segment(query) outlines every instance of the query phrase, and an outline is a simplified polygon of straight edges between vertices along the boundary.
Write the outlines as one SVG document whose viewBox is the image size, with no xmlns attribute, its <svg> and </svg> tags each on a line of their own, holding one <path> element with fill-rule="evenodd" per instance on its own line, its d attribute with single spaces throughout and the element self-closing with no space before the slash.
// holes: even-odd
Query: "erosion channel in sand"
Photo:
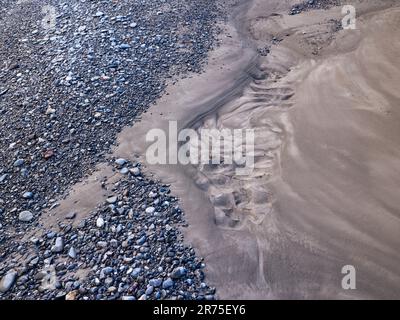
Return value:
<svg viewBox="0 0 400 320">
<path fill-rule="evenodd" d="M 399 53 L 400 6 L 393 1 L 353 1 L 358 13 L 357 30 L 338 30 L 338 23 L 342 18 L 341 7 L 310 11 L 292 16 L 288 15 L 292 2 L 255 0 L 238 3 L 221 36 L 221 46 L 211 53 L 204 73 L 179 81 L 132 127 L 126 128 L 121 134 L 113 155 L 131 159 L 135 156 L 145 163 L 147 170 L 166 183 L 171 183 L 173 193 L 180 198 L 190 226 L 184 234 L 206 259 L 208 280 L 217 287 L 220 298 L 400 298 L 400 236 L 400 166 L 400 105 L 400 59 Z M 146 164 L 146 132 L 157 127 L 168 133 L 169 120 L 178 121 L 178 128 L 254 129 L 256 134 L 255 146 L 255 168 L 251 175 L 237 176 L 232 166 L 154 165 Z M 344 265 L 353 265 L 357 272 L 357 290 L 343 290 L 341 269 Z M 66 198 L 57 211 L 79 202 Z M 80 198 L 82 194 L 72 192 L 70 198 Z"/>
</svg>

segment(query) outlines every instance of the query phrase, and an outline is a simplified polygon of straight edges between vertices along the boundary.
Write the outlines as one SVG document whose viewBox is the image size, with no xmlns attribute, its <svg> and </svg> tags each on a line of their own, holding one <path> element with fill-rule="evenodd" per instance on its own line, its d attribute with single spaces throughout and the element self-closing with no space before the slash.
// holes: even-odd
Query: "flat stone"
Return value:
<svg viewBox="0 0 400 320">
<path fill-rule="evenodd" d="M 116 159 L 115 162 L 117 165 L 122 166 L 126 164 L 127 162 L 127 160 L 122 158 L 118 158 L 120 159 Z"/>
<path fill-rule="evenodd" d="M 146 208 L 145 212 L 148 214 L 153 214 L 155 212 L 155 208 L 153 207 L 150 207 Z"/>
<path fill-rule="evenodd" d="M 163 280 L 162 287 L 163 289 L 167 289 L 171 288 L 174 284 L 173 280 L 170 278 L 166 279 L 164 282 Z"/>
<path fill-rule="evenodd" d="M 8 175 L 6 174 L 2 174 L 4 175 L 0 176 L 0 183 L 4 182 L 6 179 Z"/>
<path fill-rule="evenodd" d="M 134 176 L 136 176 L 140 175 L 140 169 L 136 167 L 132 168 L 129 170 Z"/>
<path fill-rule="evenodd" d="M 71 247 L 68 252 L 68 256 L 73 259 L 77 258 L 76 257 L 76 251 L 74 247 Z"/>
<path fill-rule="evenodd" d="M 131 48 L 132 47 L 128 44 L 121 44 L 120 46 L 119 44 L 119 49 L 122 49 L 123 50 Z"/>
<path fill-rule="evenodd" d="M 150 286 L 155 287 L 160 287 L 162 284 L 162 279 L 160 278 L 153 278 L 155 279 L 150 279 L 149 284 Z"/>
<path fill-rule="evenodd" d="M 97 244 L 98 247 L 105 248 L 109 245 L 108 244 L 106 241 L 98 241 Z"/>
</svg>

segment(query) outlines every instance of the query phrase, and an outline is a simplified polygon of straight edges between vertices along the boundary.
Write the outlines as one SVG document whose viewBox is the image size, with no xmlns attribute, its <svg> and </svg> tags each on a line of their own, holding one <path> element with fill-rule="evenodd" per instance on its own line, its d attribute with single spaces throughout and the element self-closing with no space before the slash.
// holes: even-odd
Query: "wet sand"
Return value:
<svg viewBox="0 0 400 320">
<path fill-rule="evenodd" d="M 146 164 L 144 155 L 149 144 L 145 140 L 146 133 L 153 128 L 168 129 L 168 120 L 177 120 L 179 128 L 254 129 L 256 133 L 255 170 L 249 176 L 237 176 L 232 166 L 147 165 L 147 170 L 166 183 L 171 183 L 173 193 L 180 197 L 189 225 L 184 235 L 206 259 L 208 281 L 217 287 L 219 298 L 266 299 L 319 299 L 400 298 L 400 199 L 397 195 L 400 185 L 400 128 L 399 93 L 400 73 L 400 37 L 400 4 L 395 5 L 396 1 L 353 1 L 358 11 L 357 29 L 336 31 L 337 21 L 342 19 L 341 8 L 309 11 L 295 16 L 286 15 L 292 2 L 257 0 L 243 2 L 236 7 L 221 36 L 221 46 L 211 53 L 205 72 L 177 82 L 133 127 L 127 128 L 119 135 L 119 146 L 113 151 L 116 157 L 132 158 L 137 157 Z M 357 272 L 357 289 L 345 291 L 341 286 L 343 265 L 354 265 Z M 88 200 L 84 192 L 75 189 L 74 204 L 85 198 L 85 207 L 95 206 L 103 200 L 101 194 Z M 61 215 L 69 209 L 68 197 L 57 210 L 56 215 Z M 259 55 L 256 50 L 273 43 L 267 56 Z M 107 176 L 107 169 L 99 168 L 98 176 Z M 88 191 L 87 185 L 99 183 L 94 179 L 83 184 Z"/>
</svg>

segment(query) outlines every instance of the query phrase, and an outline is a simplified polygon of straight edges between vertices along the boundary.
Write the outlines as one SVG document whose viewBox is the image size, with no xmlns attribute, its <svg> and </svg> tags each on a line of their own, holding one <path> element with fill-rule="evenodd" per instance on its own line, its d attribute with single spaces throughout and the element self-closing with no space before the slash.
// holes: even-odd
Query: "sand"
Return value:
<svg viewBox="0 0 400 320">
<path fill-rule="evenodd" d="M 400 298 L 400 198 L 397 193 L 400 188 L 400 93 L 399 89 L 400 77 L 400 5 L 394 1 L 349 1 L 357 7 L 357 30 L 335 30 L 342 17 L 341 8 L 315 10 L 292 16 L 286 14 L 296 1 L 255 0 L 238 3 L 221 36 L 221 46 L 212 52 L 204 73 L 180 81 L 168 87 L 168 93 L 143 116 L 142 120 L 120 134 L 114 155 L 131 159 L 137 157 L 146 164 L 145 152 L 149 144 L 145 140 L 146 133 L 153 128 L 168 129 L 168 120 L 177 120 L 179 128 L 254 129 L 256 133 L 255 170 L 248 176 L 237 176 L 231 166 L 153 165 L 147 164 L 146 171 L 172 185 L 172 192 L 180 197 L 190 226 L 185 232 L 186 237 L 206 259 L 208 281 L 217 287 L 219 298 L 238 299 L 361 299 Z M 352 265 L 356 268 L 357 290 L 343 290 L 341 269 L 346 265 Z M 278 39 L 267 56 L 257 54 L 257 50 L 271 44 Z M 72 201 L 66 198 L 56 215 L 62 215 Z M 88 208 L 102 200 L 100 196 L 84 204 Z M 79 203 L 79 186 L 72 203 Z M 99 167 L 98 177 L 107 175 Z"/>
</svg>

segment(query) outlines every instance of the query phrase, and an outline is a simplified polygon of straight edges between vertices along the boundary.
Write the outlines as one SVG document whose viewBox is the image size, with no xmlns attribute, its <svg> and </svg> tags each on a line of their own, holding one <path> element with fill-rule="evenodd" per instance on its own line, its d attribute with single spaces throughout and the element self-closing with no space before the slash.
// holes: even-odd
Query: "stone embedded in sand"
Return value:
<svg viewBox="0 0 400 320">
<path fill-rule="evenodd" d="M 120 172 L 120 173 L 124 175 L 128 174 L 129 171 L 128 168 L 125 167 L 121 169 Z"/>
<path fill-rule="evenodd" d="M 122 158 L 118 158 L 120 159 L 116 159 L 115 162 L 118 166 L 122 166 L 126 164 L 127 162 L 127 160 Z"/>
<path fill-rule="evenodd" d="M 174 284 L 173 280 L 170 278 L 166 279 L 162 284 L 162 288 L 164 289 L 168 289 L 171 288 Z"/>
<path fill-rule="evenodd" d="M 22 197 L 25 199 L 32 199 L 33 197 L 33 193 L 28 191 L 28 192 L 23 193 Z"/>
<path fill-rule="evenodd" d="M 64 247 L 64 241 L 62 237 L 57 237 L 55 243 L 53 247 L 52 245 L 51 251 L 54 253 L 59 253 L 63 251 Z"/>
<path fill-rule="evenodd" d="M 96 221 L 96 225 L 98 228 L 102 228 L 104 226 L 105 222 L 103 218 L 101 217 L 99 217 Z"/>
</svg>

